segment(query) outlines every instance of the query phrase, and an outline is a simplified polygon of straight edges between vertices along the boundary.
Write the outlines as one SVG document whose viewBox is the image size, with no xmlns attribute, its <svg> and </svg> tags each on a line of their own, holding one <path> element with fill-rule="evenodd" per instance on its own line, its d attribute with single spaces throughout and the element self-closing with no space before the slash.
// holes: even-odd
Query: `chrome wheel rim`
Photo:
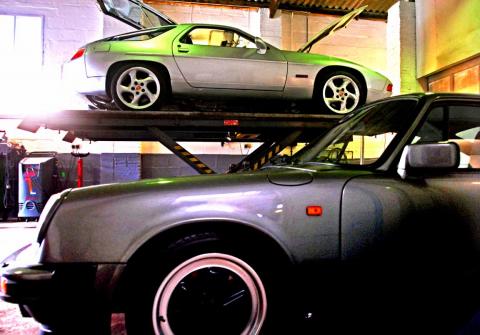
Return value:
<svg viewBox="0 0 480 335">
<path fill-rule="evenodd" d="M 322 95 L 323 100 L 328 108 L 335 113 L 344 114 L 351 112 L 356 108 L 360 100 L 360 92 L 359 87 L 355 81 L 351 77 L 344 75 L 337 75 L 328 79 L 323 88 Z"/>
<path fill-rule="evenodd" d="M 121 73 L 116 84 L 116 92 L 118 97 L 123 104 L 129 108 L 134 109 L 145 109 L 153 105 L 158 99 L 160 97 L 161 89 L 159 80 L 155 73 L 149 69 L 144 67 L 132 67 Z"/>
<path fill-rule="evenodd" d="M 233 256 L 219 253 L 210 253 L 197 256 L 184 262 L 171 271 L 161 284 L 154 299 L 152 318 L 155 334 L 177 335 L 194 333 L 201 334 L 258 334 L 265 319 L 267 307 L 266 293 L 262 281 L 253 269 L 245 262 Z"/>
</svg>

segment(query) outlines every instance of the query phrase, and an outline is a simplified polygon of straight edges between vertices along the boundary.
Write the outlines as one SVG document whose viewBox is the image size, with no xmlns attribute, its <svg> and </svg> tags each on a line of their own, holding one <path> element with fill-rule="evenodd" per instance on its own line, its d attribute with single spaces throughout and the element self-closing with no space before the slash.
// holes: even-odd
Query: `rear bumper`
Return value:
<svg viewBox="0 0 480 335">
<path fill-rule="evenodd" d="M 70 89 L 83 95 L 107 95 L 106 90 L 106 77 L 102 76 L 88 77 L 86 73 L 85 62 L 84 56 L 73 61 L 69 61 L 63 65 L 62 78 L 65 83 Z"/>
<path fill-rule="evenodd" d="M 366 102 L 367 103 L 390 97 L 392 94 L 392 92 L 389 92 L 384 89 L 378 90 L 374 89 L 370 89 L 369 88 L 367 97 Z"/>
</svg>

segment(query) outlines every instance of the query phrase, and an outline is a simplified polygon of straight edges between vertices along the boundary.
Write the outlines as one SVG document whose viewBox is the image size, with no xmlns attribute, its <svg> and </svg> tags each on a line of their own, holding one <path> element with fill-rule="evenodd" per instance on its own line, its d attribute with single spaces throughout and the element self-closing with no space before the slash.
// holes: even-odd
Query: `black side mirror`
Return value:
<svg viewBox="0 0 480 335">
<path fill-rule="evenodd" d="M 420 144 L 409 145 L 404 148 L 398 167 L 397 171 L 401 178 L 404 179 L 408 177 L 420 177 L 426 173 L 444 173 L 458 168 L 460 161 L 460 151 L 458 145 L 455 143 L 450 142 L 448 143 L 442 143 Z"/>
<path fill-rule="evenodd" d="M 262 55 L 266 53 L 268 48 L 266 43 L 260 38 L 259 37 L 255 37 L 255 44 L 257 48 L 257 53 Z"/>
</svg>

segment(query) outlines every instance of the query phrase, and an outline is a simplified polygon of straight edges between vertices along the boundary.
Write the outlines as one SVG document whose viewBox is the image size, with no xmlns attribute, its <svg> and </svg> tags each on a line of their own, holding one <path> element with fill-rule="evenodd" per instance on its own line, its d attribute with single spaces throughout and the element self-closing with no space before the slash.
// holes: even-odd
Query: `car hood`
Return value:
<svg viewBox="0 0 480 335">
<path fill-rule="evenodd" d="M 303 52 L 308 53 L 311 49 L 314 44 L 326 37 L 333 34 L 340 29 L 346 27 L 349 22 L 353 19 L 357 17 L 367 8 L 367 4 L 354 10 L 334 21 L 323 29 L 318 32 L 315 36 L 298 49 L 298 52 Z"/>
<path fill-rule="evenodd" d="M 357 67 L 362 65 L 345 59 L 327 55 L 311 53 L 305 53 L 294 51 L 290 51 L 282 50 L 283 55 L 289 63 L 295 63 L 308 64 L 312 65 L 315 64 L 323 66 L 330 64 L 340 65 L 343 64 L 349 66 Z"/>
<path fill-rule="evenodd" d="M 68 194 L 55 212 L 49 225 L 45 229 L 45 238 L 41 240 L 42 250 L 40 263 L 68 262 L 103 262 L 108 263 L 125 262 L 147 241 L 162 232 L 203 222 L 246 225 L 277 237 L 281 246 L 296 242 L 296 238 L 287 238 L 286 231 L 293 225 L 298 228 L 295 217 L 304 214 L 304 207 L 314 199 L 332 210 L 321 219 L 330 224 L 313 231 L 321 235 L 336 225 L 338 202 L 343 185 L 346 181 L 363 172 L 343 170 L 337 166 L 323 165 L 319 166 L 271 167 L 252 173 L 150 179 L 137 182 L 97 186 L 75 189 Z M 303 241 L 305 237 L 300 234 L 297 238 Z"/>
<path fill-rule="evenodd" d="M 268 166 L 260 171 L 244 173 L 228 174 L 203 175 L 150 179 L 132 182 L 100 185 L 72 189 L 68 196 L 67 202 L 91 199 L 111 198 L 117 196 L 122 196 L 147 193 L 151 192 L 158 193 L 165 193 L 178 192 L 178 194 L 201 192 L 206 190 L 223 189 L 223 188 L 232 190 L 236 188 L 247 189 L 251 186 L 256 185 L 260 185 L 269 183 L 278 185 L 293 186 L 298 186 L 306 184 L 313 180 L 313 175 L 317 172 L 328 172 L 333 173 L 343 171 L 346 169 L 332 164 L 316 165 L 280 166 Z"/>
</svg>

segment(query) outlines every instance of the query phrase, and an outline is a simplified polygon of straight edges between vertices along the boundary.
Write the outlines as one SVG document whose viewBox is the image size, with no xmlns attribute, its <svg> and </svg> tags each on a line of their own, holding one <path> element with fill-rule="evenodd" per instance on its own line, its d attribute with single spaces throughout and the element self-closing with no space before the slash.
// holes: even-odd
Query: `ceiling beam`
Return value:
<svg viewBox="0 0 480 335">
<path fill-rule="evenodd" d="M 274 18 L 275 15 L 277 10 L 278 9 L 280 4 L 280 0 L 271 0 L 269 7 L 270 15 L 269 14 L 270 19 Z"/>
<path fill-rule="evenodd" d="M 144 2 L 154 7 L 157 5 L 168 3 L 192 3 L 212 5 L 235 6 L 257 8 L 270 8 L 270 17 L 272 18 L 275 13 L 272 16 L 272 11 L 273 3 L 277 3 L 275 10 L 281 9 L 283 10 L 296 11 L 334 15 L 343 15 L 351 11 L 351 9 L 330 8 L 315 4 L 319 0 L 314 0 L 311 5 L 305 5 L 306 0 L 300 0 L 300 4 L 297 5 L 298 1 L 294 4 L 283 2 L 280 0 L 274 0 L 270 1 L 266 0 L 144 0 Z M 386 20 L 387 18 L 387 12 L 379 11 L 371 11 L 367 9 L 367 10 L 360 14 L 359 18 L 369 19 Z M 383 1 L 389 1 L 393 3 L 397 0 L 380 0 Z"/>
</svg>

